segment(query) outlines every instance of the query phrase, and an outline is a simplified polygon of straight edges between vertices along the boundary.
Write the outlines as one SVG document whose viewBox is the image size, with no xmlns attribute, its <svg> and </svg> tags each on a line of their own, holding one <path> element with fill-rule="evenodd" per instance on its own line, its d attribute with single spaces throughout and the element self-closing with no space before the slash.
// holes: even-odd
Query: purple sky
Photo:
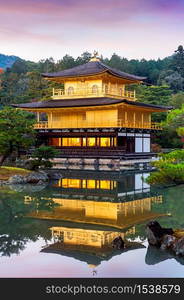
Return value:
<svg viewBox="0 0 184 300">
<path fill-rule="evenodd" d="M 52 57 L 57 60 L 61 58 L 67 53 L 75 58 L 85 51 L 93 52 L 94 50 L 98 50 L 99 54 L 109 58 L 114 52 L 123 57 L 132 58 L 162 58 L 172 54 L 179 44 L 184 44 L 184 0 L 75 0 L 0 0 L 0 53 L 17 55 L 23 58 L 37 61 L 43 58 Z"/>
</svg>

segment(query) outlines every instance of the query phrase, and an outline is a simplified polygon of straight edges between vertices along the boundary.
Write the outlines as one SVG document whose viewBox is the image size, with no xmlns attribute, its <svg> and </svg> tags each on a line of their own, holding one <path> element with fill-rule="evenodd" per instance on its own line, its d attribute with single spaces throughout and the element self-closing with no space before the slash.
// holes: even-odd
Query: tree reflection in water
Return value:
<svg viewBox="0 0 184 300">
<path fill-rule="evenodd" d="M 13 254 L 18 254 L 25 249 L 27 242 L 32 241 L 36 241 L 39 237 L 43 237 L 46 240 L 50 240 L 51 236 L 50 232 L 47 225 L 43 222 L 39 222 L 38 220 L 34 220 L 24 217 L 29 213 L 36 210 L 52 210 L 56 205 L 51 198 L 46 197 L 43 192 L 43 190 L 41 194 L 34 195 L 33 200 L 30 204 L 25 204 L 24 199 L 25 193 L 18 193 L 7 188 L 5 189 L 1 189 L 0 194 L 0 250 L 1 256 L 10 256 Z"/>
</svg>

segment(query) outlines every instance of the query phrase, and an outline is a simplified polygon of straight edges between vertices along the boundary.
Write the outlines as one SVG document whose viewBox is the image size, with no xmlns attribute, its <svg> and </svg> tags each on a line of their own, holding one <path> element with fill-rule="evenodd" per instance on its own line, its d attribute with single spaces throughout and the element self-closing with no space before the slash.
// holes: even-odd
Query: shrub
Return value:
<svg viewBox="0 0 184 300">
<path fill-rule="evenodd" d="M 160 160 L 153 163 L 153 164 L 157 169 L 158 171 L 152 173 L 146 180 L 147 183 L 152 184 L 179 184 L 184 183 L 184 150 L 176 150 L 166 154 L 161 154 L 160 156 Z"/>
<path fill-rule="evenodd" d="M 30 165 L 29 168 L 33 170 L 35 170 L 39 168 L 39 167 L 50 168 L 51 168 L 53 164 L 51 164 L 53 163 L 49 160 L 52 159 L 58 154 L 58 151 L 52 147 L 50 146 L 40 146 L 39 148 L 35 149 L 35 150 L 32 155 L 33 160 L 30 161 Z"/>
</svg>

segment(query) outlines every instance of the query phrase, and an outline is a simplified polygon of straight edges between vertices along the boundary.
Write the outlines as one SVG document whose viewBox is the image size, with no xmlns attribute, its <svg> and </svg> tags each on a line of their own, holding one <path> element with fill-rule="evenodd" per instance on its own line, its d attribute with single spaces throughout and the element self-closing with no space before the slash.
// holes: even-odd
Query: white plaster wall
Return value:
<svg viewBox="0 0 184 300">
<path fill-rule="evenodd" d="M 141 137 L 137 138 L 136 136 L 135 141 L 135 152 L 143 152 L 142 145 L 142 138 Z"/>
<path fill-rule="evenodd" d="M 143 152 L 150 152 L 150 138 L 143 138 Z"/>
<path fill-rule="evenodd" d="M 142 190 L 142 183 L 143 185 L 142 181 L 141 176 L 142 178 L 142 174 L 135 174 L 135 190 Z"/>
</svg>

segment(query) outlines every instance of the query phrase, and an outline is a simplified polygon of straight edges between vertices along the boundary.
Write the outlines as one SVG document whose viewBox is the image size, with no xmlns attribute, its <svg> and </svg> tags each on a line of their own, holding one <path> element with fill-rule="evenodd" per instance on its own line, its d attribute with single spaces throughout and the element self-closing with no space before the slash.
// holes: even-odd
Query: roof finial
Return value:
<svg viewBox="0 0 184 300">
<path fill-rule="evenodd" d="M 91 61 L 100 61 L 100 59 L 98 55 L 98 51 L 94 50 L 93 55 L 90 60 Z"/>
</svg>

